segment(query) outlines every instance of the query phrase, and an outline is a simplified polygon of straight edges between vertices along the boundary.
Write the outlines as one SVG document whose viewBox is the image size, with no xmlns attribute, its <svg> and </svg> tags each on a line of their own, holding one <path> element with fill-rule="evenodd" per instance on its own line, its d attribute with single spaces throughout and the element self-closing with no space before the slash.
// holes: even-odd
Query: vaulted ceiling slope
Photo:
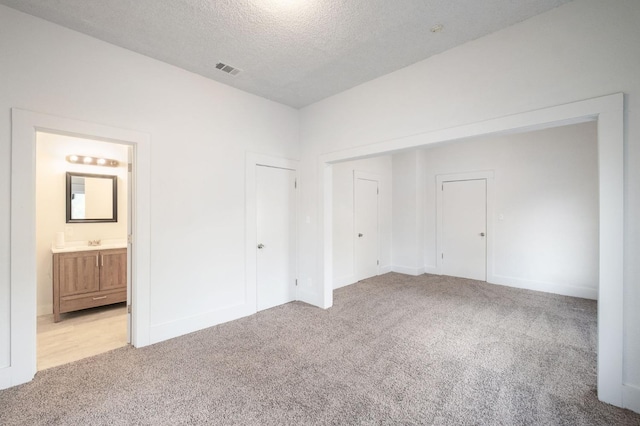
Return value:
<svg viewBox="0 0 640 426">
<path fill-rule="evenodd" d="M 257 0 L 0 0 L 2 4 L 243 90 L 294 107 L 299 108 L 409 65 L 456 46 L 524 20 L 565 3 L 569 0 Z M 221 71 L 215 67 L 221 61 L 242 71 L 234 76 Z"/>
</svg>

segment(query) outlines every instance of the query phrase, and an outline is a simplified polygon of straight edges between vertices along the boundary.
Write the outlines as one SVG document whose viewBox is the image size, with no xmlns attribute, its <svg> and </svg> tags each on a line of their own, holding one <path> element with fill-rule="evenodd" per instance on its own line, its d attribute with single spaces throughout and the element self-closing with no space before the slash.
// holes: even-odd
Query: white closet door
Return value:
<svg viewBox="0 0 640 426">
<path fill-rule="evenodd" d="M 378 224 L 378 181 L 374 180 L 364 179 L 355 177 L 354 186 L 354 197 L 355 207 L 354 220 L 356 236 L 355 237 L 355 254 L 356 276 L 357 280 L 361 280 L 374 276 L 378 274 L 378 255 L 379 247 Z"/>
<path fill-rule="evenodd" d="M 263 310 L 295 300 L 296 257 L 295 252 L 296 248 L 295 241 L 296 217 L 295 171 L 293 170 L 262 166 L 257 165 L 256 169 L 257 221 L 257 237 L 258 244 L 256 248 L 257 264 L 257 311 Z"/>
<path fill-rule="evenodd" d="M 486 179 L 470 180 L 444 182 L 442 186 L 442 198 L 443 206 L 442 224 L 443 228 L 442 257 L 443 274 L 453 276 L 486 281 Z"/>
</svg>

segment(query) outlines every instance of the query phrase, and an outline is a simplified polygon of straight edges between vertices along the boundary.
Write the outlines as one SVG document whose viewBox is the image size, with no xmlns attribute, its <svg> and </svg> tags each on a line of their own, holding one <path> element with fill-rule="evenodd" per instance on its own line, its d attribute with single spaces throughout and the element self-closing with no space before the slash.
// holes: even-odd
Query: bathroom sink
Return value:
<svg viewBox="0 0 640 426">
<path fill-rule="evenodd" d="M 51 249 L 52 253 L 61 253 L 83 251 L 103 250 L 112 249 L 127 248 L 127 244 L 125 240 L 120 241 L 110 241 L 103 244 L 97 245 L 90 245 L 86 242 L 71 242 L 64 246 L 66 247 L 59 248 L 54 246 L 53 245 Z"/>
</svg>

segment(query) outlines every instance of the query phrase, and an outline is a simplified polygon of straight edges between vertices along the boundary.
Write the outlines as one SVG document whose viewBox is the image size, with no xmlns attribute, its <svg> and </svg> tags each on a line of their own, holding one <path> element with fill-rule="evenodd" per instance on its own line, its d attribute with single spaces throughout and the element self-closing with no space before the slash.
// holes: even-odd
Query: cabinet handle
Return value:
<svg viewBox="0 0 640 426">
<path fill-rule="evenodd" d="M 101 259 L 101 266 L 104 266 L 104 257 L 101 253 L 100 257 Z"/>
<path fill-rule="evenodd" d="M 102 296 L 98 297 L 93 297 L 93 300 L 98 300 L 105 299 L 109 296 Z"/>
<path fill-rule="evenodd" d="M 99 267 L 98 259 L 98 255 L 96 255 L 96 267 Z"/>
</svg>

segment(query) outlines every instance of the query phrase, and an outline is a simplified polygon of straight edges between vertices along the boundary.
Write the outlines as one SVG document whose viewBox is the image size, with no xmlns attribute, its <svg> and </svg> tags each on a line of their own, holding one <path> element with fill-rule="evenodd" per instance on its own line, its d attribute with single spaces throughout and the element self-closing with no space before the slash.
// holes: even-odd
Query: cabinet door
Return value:
<svg viewBox="0 0 640 426">
<path fill-rule="evenodd" d="M 96 250 L 86 252 L 60 253 L 59 268 L 60 297 L 64 296 L 99 291 L 99 254 Z"/>
<path fill-rule="evenodd" d="M 114 249 L 100 252 L 100 291 L 108 290 L 120 288 L 126 288 L 127 284 L 127 249 Z"/>
</svg>

